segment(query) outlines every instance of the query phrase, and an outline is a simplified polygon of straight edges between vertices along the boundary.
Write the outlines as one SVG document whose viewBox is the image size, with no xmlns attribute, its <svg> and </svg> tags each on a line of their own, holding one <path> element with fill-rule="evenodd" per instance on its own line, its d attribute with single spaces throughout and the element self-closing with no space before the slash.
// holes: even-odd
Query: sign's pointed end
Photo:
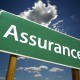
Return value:
<svg viewBox="0 0 80 80">
<path fill-rule="evenodd" d="M 0 9 L 0 16 L 1 14 L 1 13 L 5 10 Z"/>
</svg>

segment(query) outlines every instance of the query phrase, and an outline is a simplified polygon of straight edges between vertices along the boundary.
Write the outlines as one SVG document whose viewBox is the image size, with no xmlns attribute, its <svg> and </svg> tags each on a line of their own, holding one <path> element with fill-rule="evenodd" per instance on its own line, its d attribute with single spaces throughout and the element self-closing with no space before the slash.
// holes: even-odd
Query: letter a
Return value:
<svg viewBox="0 0 80 80">
<path fill-rule="evenodd" d="M 11 25 L 10 27 L 4 35 L 5 36 L 2 36 L 6 38 L 10 35 L 14 36 L 15 40 L 18 41 L 18 39 L 16 27 L 15 25 Z M 14 30 L 13 31 L 13 32 L 10 31 Z"/>
</svg>

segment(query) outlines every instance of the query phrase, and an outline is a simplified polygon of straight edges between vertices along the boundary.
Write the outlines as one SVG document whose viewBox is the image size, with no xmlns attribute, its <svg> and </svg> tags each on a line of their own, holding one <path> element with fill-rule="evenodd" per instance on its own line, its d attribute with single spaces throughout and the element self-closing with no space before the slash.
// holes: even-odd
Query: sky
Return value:
<svg viewBox="0 0 80 80">
<path fill-rule="evenodd" d="M 53 29 L 64 33 L 74 37 L 80 39 L 80 31 L 79 33 L 80 29 L 80 1 L 78 0 L 44 0 L 40 1 L 43 3 L 39 3 L 39 1 L 37 0 L 14 0 L 16 1 L 12 0 L 0 0 L 0 9 L 2 9 L 9 12 L 13 13 L 17 15 L 20 15 L 21 17 L 35 21 L 40 24 L 45 25 L 47 28 L 47 26 Z M 35 60 L 28 58 L 19 57 L 17 60 L 16 69 L 15 73 L 14 80 L 28 80 L 26 79 L 31 80 L 72 80 L 71 72 L 71 68 L 66 67 L 57 65 L 44 62 L 36 60 Z M 5 80 L 5 78 L 9 61 L 10 55 L 11 54 L 8 54 L 0 52 L 0 80 Z M 38 15 L 38 20 L 36 16 L 36 15 Z M 41 4 L 40 5 L 40 6 L 37 5 Z M 37 4 L 34 4 L 35 3 Z M 36 17 L 33 17 L 34 16 Z"/>
</svg>

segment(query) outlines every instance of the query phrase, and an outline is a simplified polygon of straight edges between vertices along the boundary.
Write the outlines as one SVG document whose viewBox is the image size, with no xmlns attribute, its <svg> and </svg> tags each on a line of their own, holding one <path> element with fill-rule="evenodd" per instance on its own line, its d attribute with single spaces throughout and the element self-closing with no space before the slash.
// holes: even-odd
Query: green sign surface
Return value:
<svg viewBox="0 0 80 80">
<path fill-rule="evenodd" d="M 6 52 L 16 55 L 22 55 L 27 56 L 38 59 L 50 62 L 55 63 L 66 66 L 74 68 L 80 69 L 80 40 L 78 40 L 74 38 L 69 36 L 55 31 L 49 28 L 47 28 L 41 25 L 35 23 L 31 21 L 20 18 L 20 17 L 13 14 L 9 13 L 5 11 L 0 11 L 0 51 Z"/>
</svg>

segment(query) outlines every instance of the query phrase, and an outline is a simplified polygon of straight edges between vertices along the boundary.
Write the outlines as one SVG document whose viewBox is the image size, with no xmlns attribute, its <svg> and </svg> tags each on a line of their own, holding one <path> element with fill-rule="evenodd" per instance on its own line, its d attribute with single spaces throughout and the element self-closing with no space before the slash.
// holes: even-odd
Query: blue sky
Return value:
<svg viewBox="0 0 80 80">
<path fill-rule="evenodd" d="M 35 60 L 28 58 L 23 58 L 19 57 L 17 60 L 16 70 L 15 73 L 15 78 L 14 76 L 15 79 L 13 80 L 28 80 L 26 79 L 31 80 L 38 80 L 36 79 L 43 80 L 54 80 L 52 79 L 59 80 L 65 80 L 63 79 L 68 80 L 72 80 L 71 73 L 71 69 L 66 67 L 53 64 L 49 63 L 36 60 Z M 1 72 L 0 73 L 0 77 L 4 77 L 3 78 L 6 76 L 7 67 L 9 62 L 9 59 L 10 55 L 5 53 L 0 53 L 0 60 L 1 64 L 0 62 L 0 68 Z M 34 66 L 37 70 L 38 71 L 37 73 L 35 69 L 34 71 L 30 70 L 25 70 L 29 68 L 30 69 L 32 67 L 33 68 Z M 39 70 L 41 66 L 45 67 L 41 70 Z M 35 77 L 35 75 L 38 75 L 39 74 L 42 76 Z M 54 69 L 57 68 L 56 70 Z M 53 69 L 52 71 L 50 70 Z M 4 79 L 0 79 L 3 80 L 4 80 Z"/>
<path fill-rule="evenodd" d="M 52 24 L 60 20 L 64 20 L 64 23 L 60 25 L 64 25 L 63 26 L 59 28 L 61 29 L 64 28 L 65 30 L 64 31 L 68 33 L 66 34 L 68 34 L 75 37 L 80 38 L 80 32 L 79 34 L 80 28 L 79 29 L 80 25 L 80 14 L 79 16 L 80 12 L 80 1 L 78 0 L 64 0 L 66 1 L 62 0 L 50 0 L 50 2 L 52 5 L 56 5 L 57 6 L 58 14 L 58 18 L 56 20 L 52 21 Z M 25 10 L 27 10 L 27 9 L 32 7 L 33 6 L 36 1 L 37 3 L 37 0 L 28 0 L 30 1 L 26 0 L 19 0 L 21 1 L 17 0 L 16 1 L 10 0 L 8 0 L 4 1 L 6 0 L 1 0 L 0 3 L 0 9 L 2 9 L 7 11 L 18 15 Z M 43 0 L 44 3 L 47 3 L 47 0 Z M 49 26 L 52 27 L 52 25 Z"/>
<path fill-rule="evenodd" d="M 20 58 L 22 59 L 17 59 L 16 69 L 15 74 L 15 80 L 38 80 L 36 79 L 43 80 L 65 80 L 63 79 L 68 80 L 72 80 L 71 73 L 71 68 L 69 68 L 53 64 L 48 63 L 35 60 L 26 58 Z M 66 1 L 62 0 L 50 0 L 50 4 L 52 5 L 56 5 L 57 7 L 57 9 L 58 13 L 57 11 L 58 17 L 54 20 L 53 20 L 49 26 L 50 28 L 54 28 L 53 24 L 54 24 L 58 23 L 56 27 L 61 31 L 79 39 L 80 39 L 80 1 L 78 0 L 64 0 Z M 28 10 L 28 8 L 32 8 L 33 5 L 34 7 L 34 3 L 38 1 L 36 0 L 14 0 L 16 1 L 12 0 L 0 0 L 0 9 L 2 9 L 15 14 L 18 15 L 22 12 L 26 10 Z M 5 80 L 4 79 L 6 75 L 7 67 L 8 67 L 9 59 L 10 55 L 5 53 L 0 53 L 0 78 L 4 78 L 1 80 Z M 47 68 L 37 72 L 29 71 L 28 68 L 35 67 L 37 69 L 42 69 L 39 67 L 43 66 Z M 43 0 L 44 3 L 47 4 L 47 0 Z M 49 70 L 53 69 L 53 71 L 52 72 Z M 37 75 L 39 77 L 34 77 Z M 21 67 L 22 69 L 19 68 Z M 54 70 L 57 69 L 56 71 Z M 27 68 L 27 72 L 26 70 Z M 59 22 L 60 21 L 62 22 Z"/>
</svg>

